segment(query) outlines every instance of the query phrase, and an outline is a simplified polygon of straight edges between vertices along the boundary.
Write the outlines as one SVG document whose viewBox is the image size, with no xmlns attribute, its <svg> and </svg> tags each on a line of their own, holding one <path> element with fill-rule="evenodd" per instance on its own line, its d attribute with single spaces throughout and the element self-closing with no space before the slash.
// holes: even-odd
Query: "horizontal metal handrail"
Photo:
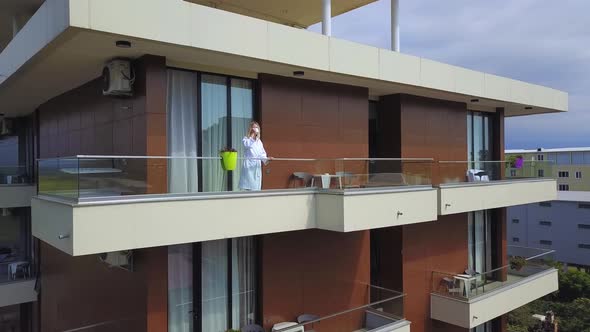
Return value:
<svg viewBox="0 0 590 332">
<path fill-rule="evenodd" d="M 56 160 L 81 159 L 184 159 L 207 160 L 220 160 L 221 158 L 217 156 L 208 157 L 188 156 L 139 156 L 117 155 L 77 155 L 73 156 L 69 156 L 49 158 L 38 158 L 37 161 Z M 433 162 L 434 158 L 366 158 L 362 157 L 354 158 L 293 158 L 283 157 L 261 158 L 248 158 L 238 157 L 238 159 L 258 159 L 262 160 L 271 159 L 277 161 L 410 161 Z"/>
<path fill-rule="evenodd" d="M 511 163 L 514 162 L 509 160 L 499 161 L 475 161 L 471 160 L 459 161 L 445 161 L 439 160 L 441 161 L 437 161 L 438 163 L 445 164 L 462 163 L 460 164 L 467 163 Z M 531 161 L 523 160 L 523 163 L 538 163 L 542 164 L 545 163 L 549 164 L 553 164 L 556 162 L 552 161 Z"/>
<path fill-rule="evenodd" d="M 343 315 L 352 312 L 359 310 L 368 308 L 372 306 L 391 301 L 402 298 L 407 294 L 401 294 L 396 296 L 377 301 L 357 307 L 338 312 L 336 313 L 321 317 L 317 319 L 308 321 L 284 328 L 276 331 L 277 332 L 285 331 L 289 331 L 298 327 L 302 327 L 316 323 L 322 321 Z"/>
<path fill-rule="evenodd" d="M 537 258 L 551 254 L 557 252 L 554 250 L 548 250 L 539 254 L 528 257 L 523 257 L 527 261 L 532 260 Z M 506 264 L 497 268 L 491 269 L 491 270 L 480 273 L 477 275 L 484 275 L 499 271 L 504 269 L 510 267 L 510 264 Z M 534 248 L 518 246 L 513 246 L 511 247 L 516 247 L 524 249 L 538 250 L 542 250 L 544 249 L 538 248 Z M 452 273 L 433 270 L 434 271 L 431 272 L 436 273 L 451 275 L 456 275 L 456 273 Z M 475 277 L 477 276 L 472 276 Z"/>
</svg>

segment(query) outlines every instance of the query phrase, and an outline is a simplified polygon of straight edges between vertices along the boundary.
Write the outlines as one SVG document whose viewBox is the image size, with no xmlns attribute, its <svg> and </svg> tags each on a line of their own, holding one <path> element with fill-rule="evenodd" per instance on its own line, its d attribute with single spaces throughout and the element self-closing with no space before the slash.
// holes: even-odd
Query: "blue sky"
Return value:
<svg viewBox="0 0 590 332">
<path fill-rule="evenodd" d="M 590 24 L 588 20 L 590 9 L 590 0 L 568 0 L 550 1 L 526 0 L 400 0 L 400 36 L 402 52 L 472 69 L 482 71 L 559 89 L 569 93 L 569 112 L 563 113 L 510 118 L 506 120 L 506 148 L 516 148 L 590 146 Z M 380 0 L 375 3 L 334 18 L 332 25 L 333 36 L 384 48 L 390 48 L 390 0 Z M 309 29 L 317 31 L 321 30 L 317 25 Z"/>
</svg>

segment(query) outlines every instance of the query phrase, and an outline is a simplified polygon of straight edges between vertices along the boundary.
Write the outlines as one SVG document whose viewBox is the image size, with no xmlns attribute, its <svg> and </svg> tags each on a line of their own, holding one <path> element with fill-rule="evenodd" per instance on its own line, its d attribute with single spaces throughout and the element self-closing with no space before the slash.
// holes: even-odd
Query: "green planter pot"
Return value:
<svg viewBox="0 0 590 332">
<path fill-rule="evenodd" d="M 238 153 L 236 152 L 222 152 L 220 153 L 222 168 L 226 171 L 232 171 L 236 169 L 237 165 L 237 161 Z"/>
</svg>

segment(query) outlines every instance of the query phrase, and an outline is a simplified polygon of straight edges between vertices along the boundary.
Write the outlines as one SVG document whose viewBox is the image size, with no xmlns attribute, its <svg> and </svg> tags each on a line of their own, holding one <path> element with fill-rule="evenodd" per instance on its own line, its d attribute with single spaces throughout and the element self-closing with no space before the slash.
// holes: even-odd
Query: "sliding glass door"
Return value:
<svg viewBox="0 0 590 332">
<path fill-rule="evenodd" d="M 199 192 L 216 192 L 237 189 L 239 169 L 230 173 L 222 170 L 219 160 L 204 158 L 198 161 L 189 157 L 218 157 L 219 151 L 225 147 L 234 148 L 243 156 L 242 140 L 253 117 L 253 84 L 251 80 L 218 75 L 170 69 L 168 73 L 167 124 L 168 151 L 172 158 L 168 165 L 168 190 L 174 193 Z M 230 328 L 237 329 L 255 321 L 257 288 L 255 238 L 239 238 L 173 246 L 168 249 L 168 293 L 169 332 L 224 332 Z M 216 220 L 199 220 L 199 222 L 216 222 Z"/>
<path fill-rule="evenodd" d="M 239 155 L 243 155 L 242 139 L 246 134 L 249 122 L 253 120 L 254 99 L 253 84 L 251 80 L 218 75 L 171 69 L 168 72 L 167 124 L 168 149 L 170 157 L 178 157 L 170 160 L 168 170 L 169 190 L 176 193 L 189 192 L 214 192 L 236 190 L 239 177 L 239 168 L 231 173 L 223 171 L 218 160 L 210 159 L 195 160 L 190 157 L 219 157 L 219 151 L 226 147 L 238 150 Z M 184 159 L 179 157 L 189 157 Z"/>
<path fill-rule="evenodd" d="M 209 241 L 200 243 L 170 246 L 168 250 L 168 292 L 169 331 L 174 332 L 224 332 L 229 329 L 239 329 L 244 326 L 256 322 L 257 288 L 257 271 L 256 242 L 253 236 L 228 240 Z"/>
</svg>

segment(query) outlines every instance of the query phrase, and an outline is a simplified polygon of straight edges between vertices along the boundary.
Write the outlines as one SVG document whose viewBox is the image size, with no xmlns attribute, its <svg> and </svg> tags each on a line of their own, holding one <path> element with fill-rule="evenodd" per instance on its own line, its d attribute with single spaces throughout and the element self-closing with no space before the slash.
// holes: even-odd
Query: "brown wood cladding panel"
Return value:
<svg viewBox="0 0 590 332">
<path fill-rule="evenodd" d="M 145 56 L 135 62 L 137 76 L 133 98 L 120 98 L 102 95 L 102 80 L 98 78 L 55 98 L 40 106 L 39 111 L 39 118 L 41 149 L 40 154 L 42 158 L 70 156 L 78 154 L 154 155 L 166 155 L 166 70 L 164 57 Z"/>
<path fill-rule="evenodd" d="M 118 98 L 101 95 L 101 79 L 94 80 L 43 104 L 39 109 L 40 137 L 40 157 L 44 158 L 85 154 L 130 155 L 166 155 L 166 69 L 164 57 L 145 56 L 134 62 L 136 77 L 134 96 L 129 98 Z M 40 295 L 43 331 L 59 331 L 84 325 L 88 322 L 106 321 L 141 315 L 138 322 L 132 321 L 126 325 L 114 327 L 111 331 L 167 331 L 167 271 L 166 248 L 153 248 L 139 254 L 142 272 L 129 273 L 107 268 L 95 255 L 75 258 L 65 255 L 44 244 L 42 248 L 43 264 L 51 273 L 43 273 L 41 278 L 44 290 Z M 140 182 L 147 182 L 145 193 L 161 193 L 167 190 L 167 177 L 166 162 L 159 161 L 129 160 L 127 166 L 132 178 Z M 130 306 L 119 310 L 121 306 Z"/>
<path fill-rule="evenodd" d="M 370 238 L 369 231 L 340 233 L 318 230 L 307 230 L 305 231 L 279 233 L 262 236 L 262 310 L 264 327 L 269 330 L 277 322 L 296 321 L 297 316 L 306 313 L 323 316 L 365 304 L 368 299 L 367 285 L 370 281 Z M 333 319 L 315 327 L 320 332 L 359 330 L 360 318 L 355 312 L 342 319 Z"/>
<path fill-rule="evenodd" d="M 146 331 L 146 326 L 146 288 L 143 274 L 109 267 L 105 264 L 99 263 L 96 255 L 72 257 L 40 241 L 41 251 L 41 324 L 43 332 L 57 332 L 107 322 L 113 322 L 102 329 L 116 332 L 133 331 Z"/>
<path fill-rule="evenodd" d="M 412 322 L 412 331 L 424 332 L 445 331 L 466 331 L 460 328 L 450 326 L 441 322 L 436 322 L 430 319 L 430 296 L 432 288 L 432 272 L 437 271 L 453 273 L 464 271 L 468 264 L 468 248 L 467 237 L 468 231 L 467 214 L 456 214 L 445 216 L 439 216 L 437 221 L 433 222 L 403 226 L 403 291 L 407 294 L 404 304 L 406 318 Z"/>
<path fill-rule="evenodd" d="M 401 95 L 401 158 L 432 158 L 436 161 L 467 161 L 467 128 L 466 123 L 467 115 L 466 104 L 407 95 Z M 464 179 L 467 166 L 462 164 L 444 166 L 434 163 L 432 170 L 432 184 L 439 184 L 443 178 L 455 178 Z"/>
<path fill-rule="evenodd" d="M 153 332 L 168 331 L 168 247 L 164 246 L 145 249 L 139 251 L 138 260 L 139 258 L 138 270 L 145 276 L 146 294 L 146 310 L 147 314 L 146 321 L 146 332 Z"/>
<path fill-rule="evenodd" d="M 262 74 L 259 78 L 259 113 L 262 129 L 262 138 L 269 156 L 289 158 L 323 158 L 368 157 L 368 90 L 363 88 Z M 290 176 L 295 171 L 302 171 L 312 173 L 333 173 L 337 167 L 334 161 L 315 162 L 293 161 L 274 161 L 266 170 L 263 182 L 264 188 L 284 188 L 291 185 Z"/>
</svg>

